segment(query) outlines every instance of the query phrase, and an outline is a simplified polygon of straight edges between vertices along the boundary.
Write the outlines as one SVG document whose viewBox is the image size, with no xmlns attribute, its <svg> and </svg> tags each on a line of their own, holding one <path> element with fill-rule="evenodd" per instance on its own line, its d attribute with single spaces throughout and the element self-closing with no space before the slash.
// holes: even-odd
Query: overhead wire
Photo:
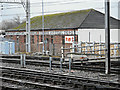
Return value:
<svg viewBox="0 0 120 90">
<path fill-rule="evenodd" d="M 22 6 L 20 7 L 11 7 L 7 8 L 1 7 L 4 9 L 13 9 L 20 8 L 24 8 Z M 68 3 L 65 3 L 61 5 L 68 4 L 73 4 L 73 2 L 72 2 Z M 31 4 L 31 7 L 41 7 L 39 6 L 35 6 L 37 5 L 33 6 Z M 114 8 L 118 6 L 115 6 L 117 5 L 113 6 L 110 8 Z M 77 3 L 79 4 L 81 2 L 74 2 L 74 3 L 78 4 Z M 101 7 L 99 8 L 98 6 L 97 9 L 103 9 Z M 48 6 L 53 6 L 51 5 L 45 5 Z M 60 3 L 59 3 L 60 5 L 62 4 Z"/>
<path fill-rule="evenodd" d="M 46 5 L 45 3 L 45 6 L 50 6 L 57 5 L 61 4 L 59 5 L 63 4 L 61 5 L 69 4 L 73 4 L 77 3 L 75 4 L 79 3 L 77 4 L 82 3 L 84 2 L 60 2 L 62 3 L 55 2 L 57 3 L 53 3 Z M 35 6 L 34 5 L 31 5 L 31 7 L 38 7 L 40 6 L 36 6 L 37 5 L 41 5 L 41 3 L 36 3 Z M 7 8 L 10 9 L 22 8 L 23 7 L 11 7 Z M 4 7 L 3 8 L 4 10 Z"/>
<path fill-rule="evenodd" d="M 45 6 L 52 6 L 54 3 L 54 5 L 58 4 L 62 5 L 61 4 L 63 5 L 68 4 L 79 3 L 83 3 L 83 1 L 77 2 L 70 2 L 72 1 L 76 1 L 74 0 L 69 0 L 69 2 L 67 1 L 63 1 L 63 0 L 59 2 L 55 1 L 57 2 L 53 1 L 55 2 L 46 2 L 46 3 L 50 4 Z M 61 12 L 59 13 L 72 11 L 74 10 L 62 11 L 64 10 L 60 11 L 54 11 L 44 12 L 45 14 L 48 13 L 46 14 L 53 13 Z M 17 6 L 19 7 L 8 7 L 6 8 L 2 7 L 4 11 L 5 10 L 10 9 L 23 8 L 21 5 L 21 7 Z M 37 4 L 40 5 L 42 3 L 30 3 L 35 5 L 35 6 L 30 5 L 32 6 L 30 7 L 38 7 L 40 6 L 36 6 Z M 3 14 L 5 15 L 0 15 L 1 16 L 7 16 L 18 15 L 16 14 L 5 14 L 7 15 Z M 97 7 L 94 9 L 104 9 L 104 7 Z M 33 14 L 38 14 L 43 12 L 32 12 L 34 13 L 30 13 Z M 21 15 L 24 16 L 23 13 L 17 13 L 21 16 Z M 117 6 L 112 6 L 112 8 L 115 8 Z M 74 11 L 76 11 L 75 9 Z M 14 6 L 14 5 L 13 4 L 13 6 Z"/>
<path fill-rule="evenodd" d="M 65 10 L 60 11 L 56 10 L 58 11 L 53 11 L 43 12 L 45 13 L 51 13 L 62 12 L 60 13 L 65 12 L 75 11 L 77 10 L 67 10 L 63 11 Z M 95 9 L 104 9 L 104 7 L 95 7 Z M 4 16 L 15 15 L 17 14 L 8 14 L 6 15 L 1 15 Z M 42 12 L 34 12 L 30 14 L 42 13 Z M 113 6 L 110 8 L 115 8 L 117 6 Z M 21 13 L 16 13 L 19 14 L 21 15 Z M 21 7 L 17 7 L 15 8 L 19 8 Z M 8 9 L 10 8 L 5 8 Z"/>
<path fill-rule="evenodd" d="M 50 14 L 55 13 L 62 13 L 74 11 L 78 11 L 76 10 L 61 10 L 63 11 L 58 10 L 56 11 L 48 11 L 43 13 L 48 14 L 52 13 Z M 19 13 L 15 14 L 6 14 L 0 15 L 1 16 L 10 16 L 17 15 L 24 16 L 25 13 Z M 33 12 L 29 14 L 31 14 L 31 15 L 35 14 L 39 14 L 43 12 Z M 96 9 L 104 9 L 104 7 L 95 7 L 97 8 L 93 8 Z M 115 6 L 111 7 L 113 8 L 117 7 Z"/>
</svg>

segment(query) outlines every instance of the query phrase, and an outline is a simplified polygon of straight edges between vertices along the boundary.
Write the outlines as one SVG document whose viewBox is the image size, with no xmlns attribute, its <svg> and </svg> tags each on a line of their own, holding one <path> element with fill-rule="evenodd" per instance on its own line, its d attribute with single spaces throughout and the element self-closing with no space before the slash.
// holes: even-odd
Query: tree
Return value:
<svg viewBox="0 0 120 90">
<path fill-rule="evenodd" d="M 4 30 L 10 29 L 14 27 L 14 25 L 15 25 L 13 21 L 9 20 L 3 20 L 1 23 L 1 29 Z"/>
<path fill-rule="evenodd" d="M 3 20 L 0 24 L 0 29 L 5 30 L 11 29 L 21 24 L 20 20 L 20 16 L 17 16 L 12 19 L 10 20 Z"/>
<path fill-rule="evenodd" d="M 21 22 L 20 21 L 20 16 L 17 15 L 17 16 L 12 19 L 18 26 Z"/>
</svg>

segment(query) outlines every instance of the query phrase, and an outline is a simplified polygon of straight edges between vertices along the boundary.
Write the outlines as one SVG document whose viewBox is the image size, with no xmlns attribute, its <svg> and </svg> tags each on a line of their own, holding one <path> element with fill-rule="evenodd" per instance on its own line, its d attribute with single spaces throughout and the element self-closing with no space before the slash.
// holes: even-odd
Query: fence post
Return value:
<svg viewBox="0 0 120 90">
<path fill-rule="evenodd" d="M 95 40 L 93 43 L 93 54 L 95 54 Z"/>
<path fill-rule="evenodd" d="M 87 47 L 88 45 L 86 41 L 85 46 L 85 54 L 87 54 Z"/>
<path fill-rule="evenodd" d="M 118 56 L 120 56 L 120 47 L 118 42 Z"/>
<path fill-rule="evenodd" d="M 99 53 L 101 56 L 101 41 L 99 44 Z M 101 57 L 100 55 L 99 57 Z"/>
<path fill-rule="evenodd" d="M 53 55 L 55 55 L 55 45 L 53 43 Z"/>
<path fill-rule="evenodd" d="M 21 53 L 20 58 L 21 62 L 20 60 L 21 63 L 21 67 L 23 67 L 23 55 Z"/>
<path fill-rule="evenodd" d="M 89 42 L 89 53 L 92 53 L 91 44 L 91 42 Z"/>
<path fill-rule="evenodd" d="M 17 52 L 19 52 L 19 45 L 17 41 L 17 47 L 16 45 L 17 49 Z"/>
<path fill-rule="evenodd" d="M 10 41 L 9 44 L 9 54 L 12 54 L 12 46 Z"/>
<path fill-rule="evenodd" d="M 69 74 L 71 74 L 71 64 L 72 58 L 69 58 Z"/>
<path fill-rule="evenodd" d="M 62 74 L 62 64 L 63 58 L 60 58 L 60 71 Z"/>
<path fill-rule="evenodd" d="M 120 56 L 120 50 L 119 41 L 117 45 L 118 45 L 118 56 Z"/>
<path fill-rule="evenodd" d="M 62 59 L 64 58 L 64 53 L 63 46 L 61 47 Z"/>
<path fill-rule="evenodd" d="M 103 46 L 104 50 L 104 54 L 106 54 L 106 50 L 105 46 L 106 47 L 104 42 L 104 48 Z M 105 56 L 104 55 L 104 57 L 105 57 Z"/>
<path fill-rule="evenodd" d="M 37 50 L 35 51 L 39 52 L 39 42 L 37 42 Z"/>
<path fill-rule="evenodd" d="M 24 56 L 23 55 L 24 59 L 24 67 L 26 67 L 26 54 L 23 54 Z"/>
<path fill-rule="evenodd" d="M 117 52 L 116 45 L 116 44 L 114 44 L 114 56 L 116 56 L 116 50 Z"/>
<path fill-rule="evenodd" d="M 26 55 L 25 54 L 21 54 L 20 58 L 21 56 L 21 67 L 24 68 L 25 68 L 26 64 Z"/>
<path fill-rule="evenodd" d="M 80 50 L 79 48 L 81 54 L 82 52 L 82 42 L 81 40 L 79 44 L 80 48 Z"/>
<path fill-rule="evenodd" d="M 51 73 L 52 67 L 52 57 L 49 57 L 49 70 Z"/>
<path fill-rule="evenodd" d="M 72 48 L 72 51 L 75 52 L 75 43 L 73 43 L 72 46 L 73 50 Z"/>
</svg>

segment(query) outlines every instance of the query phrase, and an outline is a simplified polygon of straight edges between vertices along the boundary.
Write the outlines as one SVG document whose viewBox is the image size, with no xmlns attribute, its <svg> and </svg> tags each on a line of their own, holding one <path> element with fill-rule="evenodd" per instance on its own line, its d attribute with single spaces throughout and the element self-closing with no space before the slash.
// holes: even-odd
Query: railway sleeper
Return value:
<svg viewBox="0 0 120 90">
<path fill-rule="evenodd" d="M 83 86 L 83 90 L 96 90 L 96 88 L 95 84 L 91 83 L 84 83 Z"/>
<path fill-rule="evenodd" d="M 74 83 L 74 88 L 80 88 L 78 89 L 83 90 L 83 84 L 81 83 Z"/>
<path fill-rule="evenodd" d="M 62 82 L 60 81 L 59 85 L 60 83 L 69 84 L 68 85 L 69 87 L 72 82 L 70 80 L 69 83 L 68 82 L 66 83 L 66 80 L 62 80 Z M 47 82 L 50 81 L 51 82 L 50 78 L 45 78 L 45 80 L 43 80 L 43 77 L 42 80 L 43 81 L 45 82 L 43 82 L 44 84 L 47 80 Z M 57 85 L 58 83 L 58 79 L 56 79 Z M 20 76 L 22 75 L 18 76 L 16 77 L 22 77 Z M 102 85 L 105 85 L 103 83 L 102 81 Z M 104 82 L 105 84 L 107 83 L 105 82 Z M 35 76 L 34 78 L 36 78 Z M 33 80 L 33 79 L 32 78 L 32 80 Z M 13 82 L 12 81 L 12 83 L 13 83 Z M 113 84 L 114 84 L 114 83 L 113 82 Z"/>
<path fill-rule="evenodd" d="M 90 80 L 89 78 L 88 83 L 92 83 L 97 84 L 99 83 L 99 80 L 91 79 Z"/>
<path fill-rule="evenodd" d="M 36 78 L 35 81 L 36 82 L 44 83 L 44 78 L 40 77 L 41 78 Z"/>
<path fill-rule="evenodd" d="M 68 86 L 73 87 L 73 86 L 75 82 L 72 82 L 65 79 L 61 79 L 60 81 L 61 85 L 65 85 Z"/>
<path fill-rule="evenodd" d="M 109 85 L 109 82 L 107 81 L 100 81 L 99 84 L 102 85 Z"/>
<path fill-rule="evenodd" d="M 46 77 L 50 77 L 52 75 L 49 73 L 44 73 L 40 76 Z"/>
<path fill-rule="evenodd" d="M 11 72 L 2 72 L 2 74 L 14 74 Z"/>
<path fill-rule="evenodd" d="M 61 85 L 65 85 L 67 81 L 63 79 L 60 80 L 61 84 Z"/>
<path fill-rule="evenodd" d="M 73 87 L 74 84 L 69 81 L 65 83 L 65 86 L 68 87 Z"/>
<path fill-rule="evenodd" d="M 56 78 L 52 78 L 52 81 L 53 85 L 60 85 L 60 80 Z"/>
<path fill-rule="evenodd" d="M 59 75 L 57 74 L 53 74 L 49 77 L 54 78 L 55 78 L 59 79 Z"/>
<path fill-rule="evenodd" d="M 13 76 L 15 77 L 14 78 L 18 79 L 22 79 L 22 75 L 18 74 L 17 74 Z"/>
<path fill-rule="evenodd" d="M 29 76 L 27 76 L 24 74 L 20 77 L 23 77 L 21 79 L 25 80 L 29 80 Z"/>
<path fill-rule="evenodd" d="M 4 77 L 9 77 L 13 78 L 14 76 L 14 74 L 10 73 L 5 73 L 1 75 Z"/>
<path fill-rule="evenodd" d="M 21 77 L 23 77 L 23 79 L 30 80 L 31 76 L 30 74 L 25 74 Z"/>
<path fill-rule="evenodd" d="M 89 82 L 89 79 L 83 78 L 79 78 L 78 81 L 81 82 Z"/>
<path fill-rule="evenodd" d="M 105 89 L 105 87 L 98 84 L 95 84 L 96 87 L 96 90 L 107 90 L 107 89 Z M 109 89 L 108 90 L 109 90 Z"/>
<path fill-rule="evenodd" d="M 120 89 L 119 89 L 115 87 L 108 86 L 104 85 L 98 85 L 97 83 L 96 88 L 98 90 L 120 90 Z"/>
<path fill-rule="evenodd" d="M 67 76 L 61 75 L 57 77 L 60 79 L 67 79 L 69 77 Z"/>
<path fill-rule="evenodd" d="M 44 79 L 44 83 L 52 84 L 52 79 L 50 79 L 49 77 Z"/>
<path fill-rule="evenodd" d="M 109 86 L 114 87 L 120 88 L 120 83 L 115 83 L 109 82 Z"/>
<path fill-rule="evenodd" d="M 32 88 L 36 88 L 36 87 L 40 89 L 41 90 L 41 89 L 46 90 L 69 90 L 71 89 L 62 88 L 64 87 L 54 86 L 50 84 L 36 84 L 32 83 L 34 84 L 28 82 L 26 85 L 28 84 L 29 85 L 30 83 L 30 86 L 34 87 Z"/>
<path fill-rule="evenodd" d="M 1 90 L 23 90 L 21 88 L 15 87 L 6 86 L 2 86 Z M 25 90 L 25 89 L 24 88 L 24 90 Z"/>
<path fill-rule="evenodd" d="M 28 82 L 26 83 L 25 81 L 12 79 L 6 78 L 4 78 L 5 82 L 12 83 L 16 83 L 18 85 L 23 86 L 27 86 L 30 90 L 34 90 L 29 88 L 33 87 L 32 88 L 34 87 L 34 89 L 37 84 L 31 83 L 32 82 Z M 37 86 L 41 86 L 45 87 L 47 86 L 41 85 L 38 84 L 39 85 Z"/>
</svg>

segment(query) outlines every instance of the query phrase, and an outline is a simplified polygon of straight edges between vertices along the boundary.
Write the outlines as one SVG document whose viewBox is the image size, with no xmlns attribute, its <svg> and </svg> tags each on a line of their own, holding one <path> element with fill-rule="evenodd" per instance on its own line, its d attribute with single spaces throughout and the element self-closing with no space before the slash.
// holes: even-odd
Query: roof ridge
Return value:
<svg viewBox="0 0 120 90">
<path fill-rule="evenodd" d="M 80 28 L 85 21 L 86 19 L 92 11 L 94 9 L 91 9 L 86 16 L 83 21 L 78 28 Z"/>
<path fill-rule="evenodd" d="M 56 13 L 43 15 L 45 16 L 58 15 L 62 14 L 66 14 L 70 13 L 79 12 L 83 11 L 90 10 L 89 13 L 91 10 L 95 10 L 91 8 L 89 9 L 78 10 L 74 10 L 65 12 Z M 40 16 L 35 16 L 30 19 L 37 17 L 42 17 L 42 15 L 38 15 Z"/>
</svg>

